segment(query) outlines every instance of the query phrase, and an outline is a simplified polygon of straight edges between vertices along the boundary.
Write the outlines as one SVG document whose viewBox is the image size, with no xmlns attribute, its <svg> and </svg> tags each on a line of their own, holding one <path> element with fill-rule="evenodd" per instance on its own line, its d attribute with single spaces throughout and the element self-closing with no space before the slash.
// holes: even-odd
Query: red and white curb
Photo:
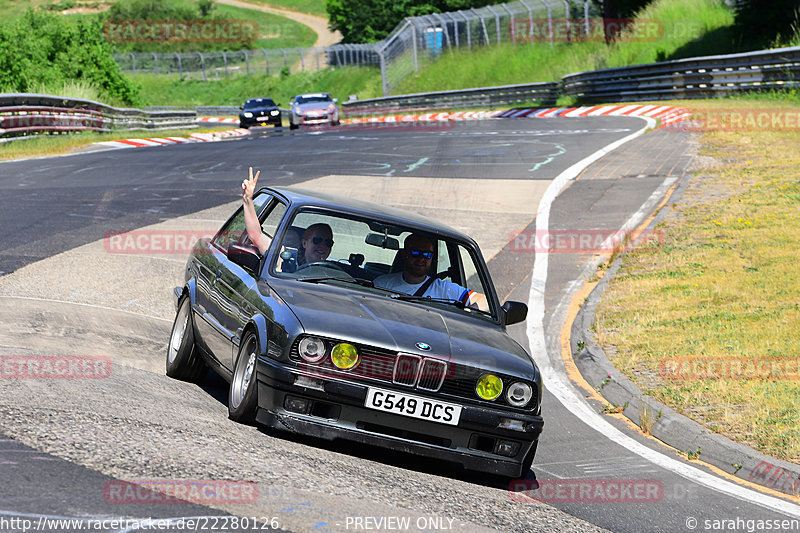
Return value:
<svg viewBox="0 0 800 533">
<path fill-rule="evenodd" d="M 201 123 L 227 124 L 238 124 L 239 121 L 238 118 L 232 117 L 216 117 L 205 116 L 201 117 L 197 117 L 197 121 Z"/>
<path fill-rule="evenodd" d="M 660 121 L 659 128 L 687 120 L 691 117 L 690 109 L 671 106 L 647 105 L 624 105 L 606 106 L 588 106 L 564 108 L 537 108 L 513 109 L 493 115 L 497 118 L 560 118 L 606 116 L 637 116 L 654 118 Z"/>
<path fill-rule="evenodd" d="M 198 133 L 193 134 L 188 137 L 167 137 L 145 138 L 135 138 L 120 140 L 99 142 L 94 144 L 105 146 L 119 148 L 127 148 L 149 146 L 159 146 L 185 143 L 206 142 L 214 142 L 226 138 L 247 135 L 251 133 L 246 129 L 237 128 L 220 132 Z"/>
</svg>

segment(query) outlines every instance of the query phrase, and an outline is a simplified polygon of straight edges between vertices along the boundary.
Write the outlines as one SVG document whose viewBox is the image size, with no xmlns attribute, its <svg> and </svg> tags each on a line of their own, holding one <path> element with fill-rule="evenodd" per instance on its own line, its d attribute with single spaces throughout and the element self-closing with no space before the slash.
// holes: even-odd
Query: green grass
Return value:
<svg viewBox="0 0 800 533">
<path fill-rule="evenodd" d="M 260 4 L 272 7 L 316 15 L 327 18 L 327 13 L 324 0 L 245 0 L 254 4 Z"/>
<path fill-rule="evenodd" d="M 507 44 L 446 53 L 435 62 L 420 52 L 419 58 L 420 70 L 402 79 L 412 69 L 409 57 L 405 57 L 388 69 L 392 95 L 420 92 L 548 81 L 554 81 L 569 73 L 677 58 L 693 54 L 696 47 L 702 46 L 704 54 L 731 52 L 730 36 L 733 14 L 719 0 L 657 0 L 638 16 L 643 20 L 657 21 L 662 32 L 657 40 L 622 39 L 609 45 L 603 42 L 582 42 L 567 44 L 531 43 Z M 350 76 L 354 69 L 333 72 L 321 78 L 328 85 L 318 88 L 339 95 L 357 94 L 361 99 L 383 95 L 377 68 L 358 75 L 364 86 L 353 85 Z M 292 74 L 278 85 L 271 81 L 265 89 L 277 94 L 296 93 L 295 87 L 308 84 L 308 74 L 299 74 L 300 80 L 295 80 Z M 200 87 L 193 91 L 192 101 L 219 105 L 219 87 L 208 87 L 208 96 L 204 102 Z M 150 101 L 162 95 L 160 85 L 148 83 L 144 88 L 145 98 Z M 151 95 L 147 86 L 153 86 L 160 93 Z M 243 97 L 238 88 L 230 91 Z M 236 80 L 222 83 L 240 84 Z"/>
<path fill-rule="evenodd" d="M 218 82 L 205 82 L 197 80 L 179 80 L 173 76 L 158 76 L 150 74 L 143 74 L 132 77 L 141 86 L 146 105 L 169 106 L 230 105 L 239 106 L 249 97 L 267 96 L 282 104 L 286 105 L 291 97 L 299 93 L 324 91 L 329 92 L 341 101 L 346 101 L 349 95 L 357 94 L 362 98 L 380 96 L 380 74 L 374 69 L 348 67 L 342 69 L 313 72 L 301 72 L 287 77 L 256 75 L 249 77 L 241 76 Z"/>
<path fill-rule="evenodd" d="M 764 128 L 744 132 L 710 131 L 701 138 L 701 155 L 708 157 L 706 167 L 696 169 L 687 189 L 658 230 L 664 238 L 661 246 L 624 256 L 622 269 L 612 281 L 598 309 L 594 329 L 602 345 L 615 347 L 614 364 L 650 395 L 713 430 L 773 456 L 800 462 L 800 376 L 759 375 L 734 370 L 760 360 L 776 364 L 776 369 L 796 369 L 800 347 L 796 333 L 800 325 L 800 289 L 797 276 L 797 244 L 800 240 L 800 157 L 796 149 L 800 142 L 796 128 L 784 132 Z M 703 113 L 734 110 L 742 114 L 764 111 L 800 116 L 800 103 L 792 94 L 780 99 L 774 94 L 761 97 L 681 103 Z M 688 373 L 676 381 L 663 369 L 682 361 L 701 369 L 730 368 L 734 371 L 713 376 L 703 372 Z"/>
<path fill-rule="evenodd" d="M 187 137 L 194 133 L 221 131 L 217 128 L 200 127 L 194 128 L 154 131 L 135 131 L 110 133 L 86 132 L 67 134 L 45 135 L 37 135 L 29 138 L 0 143 L 0 160 L 9 160 L 60 155 L 78 151 L 93 143 L 129 138 L 168 137 Z"/>
<path fill-rule="evenodd" d="M 220 4 L 215 4 L 213 12 L 215 17 L 220 18 L 238 20 L 248 20 L 256 23 L 258 28 L 258 37 L 252 47 L 258 49 L 309 47 L 313 45 L 317 38 L 317 34 L 309 27 L 288 18 L 252 9 L 242 8 Z M 0 0 L 0 17 L 6 20 L 21 16 L 29 8 L 44 9 L 49 6 L 71 4 L 70 0 L 30 0 L 24 1 Z M 113 0 L 81 0 L 75 4 L 90 10 L 84 14 L 78 13 L 63 15 L 71 19 L 90 17 L 97 17 L 96 10 L 113 3 Z M 183 0 L 187 5 L 195 6 L 197 1 L 191 0 Z M 166 47 L 162 52 L 171 52 Z M 314 4 L 313 0 L 307 0 L 309 4 Z M 116 52 L 125 50 L 121 46 Z M 64 11 L 56 10 L 56 14 Z"/>
<path fill-rule="evenodd" d="M 730 52 L 733 14 L 718 0 L 656 0 L 636 18 L 657 22 L 664 33 L 656 40 L 638 40 L 634 37 L 624 38 L 609 45 L 604 42 L 550 43 L 537 42 L 499 45 L 445 53 L 442 57 L 400 83 L 393 91 L 398 94 L 512 84 L 555 81 L 571 73 L 654 62 L 691 56 Z M 696 54 L 694 48 L 702 40 L 704 46 Z M 702 37 L 713 34 L 715 39 Z"/>
<path fill-rule="evenodd" d="M 214 12 L 217 16 L 228 19 L 243 20 L 249 20 L 257 23 L 259 37 L 254 44 L 255 49 L 264 48 L 268 49 L 306 47 L 312 47 L 318 36 L 311 28 L 293 20 L 277 15 L 249 9 L 241 8 L 220 4 L 215 4 Z"/>
</svg>

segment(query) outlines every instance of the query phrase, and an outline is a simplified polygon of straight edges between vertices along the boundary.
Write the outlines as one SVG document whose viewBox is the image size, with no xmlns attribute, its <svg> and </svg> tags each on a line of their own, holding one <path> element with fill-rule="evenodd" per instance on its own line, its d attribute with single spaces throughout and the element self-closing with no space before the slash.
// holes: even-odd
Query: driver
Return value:
<svg viewBox="0 0 800 533">
<path fill-rule="evenodd" d="M 332 237 L 332 228 L 327 224 L 321 223 L 317 223 L 311 225 L 305 230 L 301 239 L 300 247 L 298 255 L 298 265 L 326 260 L 330 254 L 332 248 L 334 244 Z"/>
</svg>

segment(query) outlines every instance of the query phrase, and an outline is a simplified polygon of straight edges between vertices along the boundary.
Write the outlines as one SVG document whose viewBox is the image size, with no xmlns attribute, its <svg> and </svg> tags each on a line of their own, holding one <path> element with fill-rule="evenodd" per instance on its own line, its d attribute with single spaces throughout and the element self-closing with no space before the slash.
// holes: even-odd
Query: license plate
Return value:
<svg viewBox="0 0 800 533">
<path fill-rule="evenodd" d="M 405 416 L 451 425 L 458 425 L 461 411 L 461 405 L 442 402 L 423 397 L 369 387 L 365 404 L 367 408 L 393 413 Z"/>
</svg>

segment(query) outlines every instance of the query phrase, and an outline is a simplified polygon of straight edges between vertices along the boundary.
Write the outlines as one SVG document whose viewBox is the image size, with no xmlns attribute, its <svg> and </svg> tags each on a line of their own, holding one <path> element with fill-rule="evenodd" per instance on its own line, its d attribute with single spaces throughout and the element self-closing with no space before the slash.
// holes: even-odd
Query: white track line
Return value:
<svg viewBox="0 0 800 533">
<path fill-rule="evenodd" d="M 535 357 L 545 379 L 546 388 L 571 412 L 580 420 L 612 441 L 662 468 L 713 490 L 756 505 L 794 517 L 800 518 L 800 506 L 738 485 L 655 451 L 642 444 L 613 426 L 589 405 L 564 373 L 557 372 L 552 360 L 561 358 L 561 354 L 548 354 L 544 328 L 544 299 L 549 258 L 547 252 L 536 251 L 528 302 L 529 311 L 527 325 L 530 353 Z M 641 135 L 654 126 L 655 121 L 649 118 L 640 117 L 647 121 L 647 126 L 611 144 L 569 167 L 553 180 L 545 192 L 540 202 L 535 223 L 536 231 L 548 231 L 550 207 L 562 189 L 583 170 L 608 152 Z M 664 194 L 660 187 L 654 194 Z"/>
</svg>

